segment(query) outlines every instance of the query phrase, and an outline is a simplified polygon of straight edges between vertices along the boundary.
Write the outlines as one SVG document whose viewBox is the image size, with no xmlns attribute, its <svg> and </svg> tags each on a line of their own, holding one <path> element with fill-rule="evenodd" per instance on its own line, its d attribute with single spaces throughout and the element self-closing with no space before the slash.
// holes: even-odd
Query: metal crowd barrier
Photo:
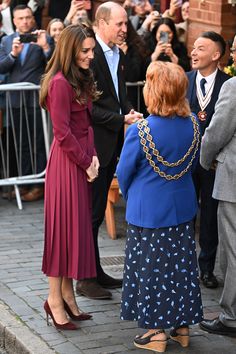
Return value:
<svg viewBox="0 0 236 354">
<path fill-rule="evenodd" d="M 141 102 L 142 90 L 144 85 L 144 81 L 138 81 L 136 82 L 126 82 L 126 86 L 127 88 L 132 87 L 136 87 L 137 89 L 137 107 L 134 108 L 138 109 L 136 110 L 140 112 L 141 106 Z"/>
<path fill-rule="evenodd" d="M 1 98 L 0 103 L 0 111 L 4 112 L 5 120 L 4 139 L 3 136 L 3 132 L 0 126 L 0 186 L 14 186 L 15 194 L 18 207 L 20 210 L 23 208 L 19 190 L 19 186 L 45 182 L 45 169 L 39 173 L 36 173 L 35 168 L 35 164 L 37 152 L 35 148 L 36 146 L 36 136 L 34 133 L 34 141 L 31 141 L 31 138 L 29 130 L 29 123 L 27 120 L 27 111 L 28 107 L 27 102 L 27 95 L 30 91 L 33 94 L 34 108 L 38 106 L 38 94 L 40 87 L 39 85 L 35 85 L 31 83 L 24 82 L 22 83 L 0 85 L 0 94 Z M 12 98 L 12 92 L 18 92 L 20 101 L 20 108 L 22 113 L 24 112 L 26 119 L 27 134 L 28 140 L 32 143 L 29 143 L 30 149 L 30 159 L 33 173 L 29 175 L 22 175 L 21 167 L 22 161 L 22 152 L 21 143 L 17 142 L 16 133 L 14 126 Z M 50 143 L 52 139 L 52 132 L 51 125 L 48 113 L 45 110 L 41 109 L 41 113 L 43 130 L 46 155 L 46 159 L 48 156 L 50 147 Z M 16 159 L 17 176 L 10 176 L 10 165 L 12 161 L 10 161 L 10 149 L 13 149 L 10 145 L 10 134 L 12 134 L 14 147 L 13 148 Z M 141 96 L 144 83 L 143 81 L 136 82 L 126 82 L 127 87 L 137 87 L 137 104 L 135 108 L 140 111 Z M 22 124 L 20 123 L 20 129 L 22 129 Z M 22 136 L 22 131 L 20 131 L 20 136 Z M 22 119 L 23 113 L 20 119 Z"/>
<path fill-rule="evenodd" d="M 38 94 L 40 86 L 25 82 L 23 83 L 0 85 L 0 90 L 1 100 L 0 109 L 4 117 L 4 121 L 0 136 L 0 157 L 1 173 L 0 186 L 14 186 L 17 204 L 19 209 L 22 209 L 22 204 L 19 189 L 19 185 L 26 185 L 38 183 L 44 183 L 45 170 L 38 173 L 36 173 L 36 158 L 37 154 L 36 145 L 36 108 L 38 108 Z M 28 175 L 22 175 L 21 167 L 22 161 L 22 149 L 21 145 L 22 141 L 22 124 L 23 114 L 26 124 L 27 135 L 29 143 L 30 159 L 32 171 L 32 174 Z M 42 123 L 45 147 L 46 157 L 47 159 L 49 153 L 50 141 L 52 135 L 50 121 L 47 113 L 42 108 L 41 111 Z M 16 132 L 14 124 L 13 114 L 14 108 L 12 104 L 12 96 L 16 91 L 19 95 L 20 102 L 19 106 L 20 112 L 20 131 Z M 29 122 L 27 110 L 28 108 L 27 101 L 29 93 L 33 99 L 33 112 L 34 128 L 33 141 L 29 128 Z M 14 155 L 16 160 L 17 176 L 10 176 L 11 163 L 10 158 L 10 148 Z M 10 146 L 12 139 L 14 147 Z M 18 144 L 16 134 L 19 134 L 18 139 Z"/>
</svg>

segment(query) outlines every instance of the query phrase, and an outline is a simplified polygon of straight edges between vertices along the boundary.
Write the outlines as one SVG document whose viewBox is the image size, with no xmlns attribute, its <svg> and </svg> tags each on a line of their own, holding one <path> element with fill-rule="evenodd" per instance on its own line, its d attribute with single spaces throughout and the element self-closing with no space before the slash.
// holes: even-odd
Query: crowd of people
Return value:
<svg viewBox="0 0 236 354">
<path fill-rule="evenodd" d="M 37 173 L 46 169 L 45 189 L 38 185 L 20 189 L 22 201 L 33 201 L 45 197 L 45 238 L 42 270 L 48 278 L 49 294 L 44 306 L 47 318 L 51 317 L 57 329 L 77 331 L 78 327 L 70 320 L 79 321 L 92 319 L 92 314 L 84 313 L 77 305 L 73 283 L 75 278 L 77 294 L 92 299 L 109 299 L 113 297 L 109 289 L 122 287 L 121 320 L 137 321 L 138 327 L 146 329 L 146 334 L 135 336 L 134 345 L 140 348 L 161 352 L 165 351 L 168 337 L 165 330 L 170 329 L 170 338 L 184 347 L 189 346 L 189 326 L 199 323 L 202 329 L 211 333 L 236 336 L 236 292 L 233 286 L 236 273 L 235 233 L 236 227 L 234 219 L 236 205 L 234 156 L 236 152 L 236 106 L 231 96 L 236 84 L 236 80 L 220 70 L 219 62 L 226 52 L 226 43 L 221 35 L 213 31 L 202 32 L 195 40 L 189 57 L 186 46 L 189 1 L 171 0 L 169 8 L 161 16 L 158 1 L 138 0 L 106 1 L 99 5 L 93 18 L 91 1 L 85 0 L 62 1 L 61 13 L 52 0 L 48 8 L 53 16 L 46 29 L 41 29 L 43 1 L 17 1 L 3 0 L 0 6 L 2 26 L 0 53 L 0 73 L 2 82 L 13 83 L 25 81 L 41 85 L 39 100 L 35 108 L 31 95 L 27 100 L 27 116 L 33 125 L 26 126 L 20 105 L 18 92 L 12 95 L 14 130 L 20 131 L 19 121 L 23 122 L 23 135 L 17 134 L 16 145 L 22 144 L 22 175 L 30 175 L 30 141 L 24 134 L 28 129 L 33 139 L 36 120 L 37 136 Z M 99 229 L 104 219 L 109 189 L 115 173 L 126 205 L 127 236 L 125 254 L 124 279 L 116 279 L 105 273 L 101 265 L 98 240 Z M 222 311 L 215 320 L 204 320 L 199 281 L 207 288 L 218 288 L 218 280 L 214 273 L 218 242 L 224 285 L 220 304 Z M 49 112 L 53 130 L 53 138 L 47 162 L 45 151 L 40 106 Z M 131 87 L 126 90 L 126 82 L 145 81 L 140 113 L 137 108 L 137 91 Z M 198 260 L 196 253 L 196 220 L 198 212 L 200 220 L 199 240 L 200 250 Z M 236 39 L 231 46 L 232 60 L 236 59 Z M 175 23 L 176 14 L 181 6 L 182 22 Z M 21 39 L 30 33 L 28 44 Z M 1 114 L 6 114 L 2 105 Z"/>
</svg>

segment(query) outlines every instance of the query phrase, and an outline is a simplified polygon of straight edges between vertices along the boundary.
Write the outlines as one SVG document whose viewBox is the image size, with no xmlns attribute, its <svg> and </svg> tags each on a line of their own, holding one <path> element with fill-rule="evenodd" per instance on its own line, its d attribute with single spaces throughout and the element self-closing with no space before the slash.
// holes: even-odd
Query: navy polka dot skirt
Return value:
<svg viewBox="0 0 236 354">
<path fill-rule="evenodd" d="M 198 323 L 203 319 L 203 315 L 201 298 L 198 275 L 198 269 L 196 256 L 194 235 L 193 222 L 188 222 L 178 226 L 156 229 L 141 228 L 133 225 L 128 225 L 126 248 L 126 256 L 124 270 L 124 275 L 121 305 L 121 320 L 137 321 L 140 328 L 148 328 L 148 329 L 177 327 L 184 325 L 190 325 Z"/>
</svg>

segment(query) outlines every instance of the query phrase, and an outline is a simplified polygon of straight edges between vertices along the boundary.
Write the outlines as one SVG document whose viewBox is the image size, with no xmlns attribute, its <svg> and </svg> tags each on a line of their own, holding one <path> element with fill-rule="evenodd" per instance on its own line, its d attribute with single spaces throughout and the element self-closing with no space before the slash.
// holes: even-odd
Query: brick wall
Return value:
<svg viewBox="0 0 236 354">
<path fill-rule="evenodd" d="M 194 42 L 197 37 L 201 32 L 211 30 L 215 31 L 219 33 L 223 36 L 225 40 L 229 40 L 233 38 L 236 33 L 236 7 L 232 7 L 232 5 L 228 4 L 228 0 L 190 0 L 190 14 L 188 36 L 188 49 L 190 53 Z M 229 51 L 228 51 L 223 59 L 223 63 L 227 62 L 229 55 Z"/>
</svg>

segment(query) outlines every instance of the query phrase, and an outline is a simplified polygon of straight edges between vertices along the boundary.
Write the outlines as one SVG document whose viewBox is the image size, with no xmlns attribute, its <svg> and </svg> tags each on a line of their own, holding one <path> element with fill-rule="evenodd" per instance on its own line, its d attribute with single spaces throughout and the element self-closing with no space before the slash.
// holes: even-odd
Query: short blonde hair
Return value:
<svg viewBox="0 0 236 354">
<path fill-rule="evenodd" d="M 96 12 L 95 15 L 95 23 L 94 21 L 95 26 L 98 26 L 101 19 L 108 23 L 110 19 L 111 14 L 111 10 L 112 10 L 110 2 L 105 2 L 107 3 L 102 4 L 98 7 Z"/>
<path fill-rule="evenodd" d="M 189 104 L 186 98 L 186 94 L 188 85 L 188 79 L 183 69 L 179 65 L 169 62 L 155 61 L 150 64 L 147 70 L 146 77 L 146 82 L 143 91 L 145 103 L 148 111 L 151 114 L 159 115 L 165 117 L 176 115 L 184 117 L 188 117 L 191 113 Z"/>
</svg>

